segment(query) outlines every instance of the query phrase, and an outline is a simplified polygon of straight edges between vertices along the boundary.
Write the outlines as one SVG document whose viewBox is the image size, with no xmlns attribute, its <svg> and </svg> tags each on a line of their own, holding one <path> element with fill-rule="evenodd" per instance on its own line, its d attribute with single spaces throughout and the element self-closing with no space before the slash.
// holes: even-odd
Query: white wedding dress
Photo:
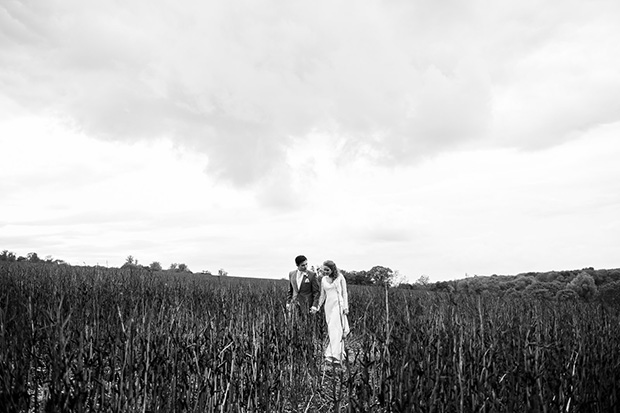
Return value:
<svg viewBox="0 0 620 413">
<path fill-rule="evenodd" d="M 348 297 L 346 285 L 346 281 L 341 274 L 333 280 L 326 276 L 321 279 L 321 293 L 318 308 L 325 302 L 325 314 L 328 330 L 329 342 L 325 350 L 325 356 L 326 360 L 334 362 L 342 362 L 345 356 L 344 339 L 348 334 L 350 330 L 347 315 L 343 312 L 348 309 Z"/>
</svg>

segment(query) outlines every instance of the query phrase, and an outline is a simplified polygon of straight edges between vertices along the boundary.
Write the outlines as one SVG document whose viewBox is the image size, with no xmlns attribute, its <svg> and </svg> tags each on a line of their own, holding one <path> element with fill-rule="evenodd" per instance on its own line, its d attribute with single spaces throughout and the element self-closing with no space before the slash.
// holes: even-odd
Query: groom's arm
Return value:
<svg viewBox="0 0 620 413">
<path fill-rule="evenodd" d="M 290 280 L 290 273 L 289 273 L 287 278 L 289 287 L 287 295 L 287 305 L 291 303 L 293 295 L 293 287 Z"/>
</svg>

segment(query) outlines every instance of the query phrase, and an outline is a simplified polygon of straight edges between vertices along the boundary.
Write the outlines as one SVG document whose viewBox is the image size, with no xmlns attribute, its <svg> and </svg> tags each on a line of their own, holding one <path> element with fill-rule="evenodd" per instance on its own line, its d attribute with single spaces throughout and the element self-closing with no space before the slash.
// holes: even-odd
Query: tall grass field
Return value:
<svg viewBox="0 0 620 413">
<path fill-rule="evenodd" d="M 322 355 L 327 332 L 323 312 L 305 319 L 290 316 L 285 309 L 288 282 L 188 274 L 151 273 L 145 270 L 20 263 L 0 264 L 0 410 L 8 412 L 452 412 L 620 412 L 620 318 L 617 308 L 596 303 L 499 297 L 491 295 L 456 295 L 349 285 L 351 335 L 346 339 L 347 361 L 340 369 L 324 365 Z"/>
</svg>

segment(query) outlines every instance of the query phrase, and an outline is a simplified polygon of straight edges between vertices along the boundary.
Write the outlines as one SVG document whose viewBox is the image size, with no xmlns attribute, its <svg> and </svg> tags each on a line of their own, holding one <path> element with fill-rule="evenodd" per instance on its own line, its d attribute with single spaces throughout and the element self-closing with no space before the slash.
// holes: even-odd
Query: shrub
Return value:
<svg viewBox="0 0 620 413">
<path fill-rule="evenodd" d="M 597 287 L 593 278 L 591 275 L 584 271 L 576 276 L 569 284 L 568 287 L 574 291 L 582 298 L 588 301 L 592 300 L 596 296 L 597 292 Z"/>
<path fill-rule="evenodd" d="M 619 306 L 620 308 L 620 280 L 615 282 L 609 283 L 601 287 L 599 291 L 598 297 L 600 301 L 608 305 Z"/>
</svg>

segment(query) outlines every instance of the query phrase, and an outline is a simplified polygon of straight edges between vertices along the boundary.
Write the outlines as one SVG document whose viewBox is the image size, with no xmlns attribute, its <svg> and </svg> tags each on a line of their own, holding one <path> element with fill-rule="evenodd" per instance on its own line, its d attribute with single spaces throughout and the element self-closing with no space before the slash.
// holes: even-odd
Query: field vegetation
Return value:
<svg viewBox="0 0 620 413">
<path fill-rule="evenodd" d="M 432 291 L 427 288 L 396 288 L 350 285 L 351 335 L 347 338 L 348 362 L 341 370 L 323 365 L 321 356 L 326 335 L 322 312 L 303 323 L 292 321 L 285 310 L 287 282 L 149 270 L 137 267 L 114 268 L 69 266 L 60 263 L 4 262 L 0 262 L 0 405 L 4 411 L 217 412 L 335 411 L 422 412 L 607 412 L 620 410 L 620 315 L 612 294 L 605 303 L 593 296 L 585 299 L 576 294 L 546 296 L 468 291 Z"/>
</svg>

